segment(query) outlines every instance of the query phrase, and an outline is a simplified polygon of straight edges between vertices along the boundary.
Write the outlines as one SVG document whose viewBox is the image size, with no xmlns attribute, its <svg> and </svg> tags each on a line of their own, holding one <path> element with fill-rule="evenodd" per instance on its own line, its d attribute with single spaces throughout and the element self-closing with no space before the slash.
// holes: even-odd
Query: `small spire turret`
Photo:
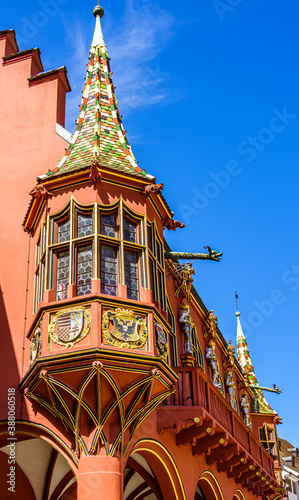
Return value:
<svg viewBox="0 0 299 500">
<path fill-rule="evenodd" d="M 93 14 L 96 20 L 87 69 L 87 73 L 75 131 L 65 155 L 56 167 L 40 178 L 67 173 L 85 168 L 99 168 L 104 167 L 143 177 L 151 180 L 155 179 L 139 167 L 128 142 L 119 111 L 116 97 L 114 92 L 115 88 L 112 81 L 112 73 L 110 67 L 110 61 L 104 39 L 101 24 L 101 19 L 104 14 L 104 9 L 98 4 L 93 10 Z"/>
<path fill-rule="evenodd" d="M 92 46 L 96 47 L 97 46 L 104 47 L 105 45 L 101 24 L 101 19 L 104 15 L 104 9 L 100 6 L 99 5 L 93 8 L 93 14 L 96 19 L 96 23 L 92 44 Z"/>
<path fill-rule="evenodd" d="M 241 367 L 244 372 L 248 377 L 249 386 L 252 388 L 256 396 L 255 404 L 257 408 L 254 410 L 260 413 L 264 413 L 271 414 L 276 413 L 270 406 L 267 402 L 263 394 L 262 390 L 260 390 L 256 375 L 253 367 L 251 358 L 249 352 L 247 343 L 245 335 L 244 335 L 240 319 L 240 312 L 237 310 L 235 314 L 237 318 L 237 359 Z"/>
</svg>

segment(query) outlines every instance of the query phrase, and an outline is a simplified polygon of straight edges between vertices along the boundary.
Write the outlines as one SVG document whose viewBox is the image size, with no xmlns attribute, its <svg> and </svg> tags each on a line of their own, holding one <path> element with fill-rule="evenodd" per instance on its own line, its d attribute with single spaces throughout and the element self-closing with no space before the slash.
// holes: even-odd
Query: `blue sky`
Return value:
<svg viewBox="0 0 299 500">
<path fill-rule="evenodd" d="M 114 0 L 102 4 L 105 10 L 103 25 L 104 35 L 110 57 L 116 94 L 127 135 L 139 164 L 165 185 L 164 194 L 177 219 L 185 223 L 187 228 L 164 235 L 174 251 L 202 251 L 205 244 L 224 254 L 221 262 L 195 262 L 195 286 L 208 308 L 213 309 L 219 320 L 219 326 L 226 339 L 235 342 L 236 326 L 234 291 L 238 291 L 241 316 L 252 359 L 260 385 L 270 386 L 274 383 L 283 389 L 281 396 L 266 394 L 267 399 L 283 419 L 284 424 L 278 428 L 280 435 L 299 447 L 297 424 L 299 408 L 297 367 L 299 347 L 299 268 L 298 203 L 299 159 L 298 38 L 299 5 L 292 0 L 207 0 L 200 2 L 171 0 Z M 84 82 L 89 47 L 94 29 L 93 2 L 73 0 L 42 0 L 6 5 L 2 29 L 15 28 L 20 50 L 40 46 L 45 71 L 66 64 L 72 89 L 67 102 L 67 129 L 73 132 Z"/>
</svg>

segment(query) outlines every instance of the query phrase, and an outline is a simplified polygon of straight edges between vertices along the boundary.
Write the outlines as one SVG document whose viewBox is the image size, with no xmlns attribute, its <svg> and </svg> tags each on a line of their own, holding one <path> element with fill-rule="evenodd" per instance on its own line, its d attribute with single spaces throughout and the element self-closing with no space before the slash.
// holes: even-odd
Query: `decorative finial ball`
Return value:
<svg viewBox="0 0 299 500">
<path fill-rule="evenodd" d="M 94 7 L 93 12 L 94 17 L 100 16 L 100 18 L 102 18 L 104 14 L 104 10 L 101 6 L 97 5 L 99 6 Z"/>
<path fill-rule="evenodd" d="M 238 317 L 240 316 L 240 312 L 238 311 L 234 314 Z"/>
</svg>

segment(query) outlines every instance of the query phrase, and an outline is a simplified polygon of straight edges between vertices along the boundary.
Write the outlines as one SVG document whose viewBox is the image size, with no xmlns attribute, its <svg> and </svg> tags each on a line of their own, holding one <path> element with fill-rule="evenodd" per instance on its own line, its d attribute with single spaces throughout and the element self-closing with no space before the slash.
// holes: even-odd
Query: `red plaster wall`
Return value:
<svg viewBox="0 0 299 500">
<path fill-rule="evenodd" d="M 36 54 L 11 59 L 4 62 L 1 56 L 0 74 L 1 121 L 0 126 L 1 156 L 1 171 L 0 194 L 1 206 L 0 215 L 1 251 L 0 266 L 0 285 L 1 289 L 0 306 L 1 336 L 0 364 L 4 378 L 0 391 L 0 420 L 7 417 L 7 387 L 16 386 L 20 380 L 25 306 L 28 241 L 29 237 L 22 229 L 22 224 L 29 202 L 29 192 L 35 184 L 37 176 L 56 166 L 58 159 L 62 157 L 67 143 L 54 131 L 58 115 L 60 123 L 64 124 L 64 98 L 66 87 L 61 75 L 43 82 L 29 85 L 28 79 L 42 67 Z M 0 56 L 13 53 L 17 46 L 13 34 L 11 32 L 0 36 Z"/>
</svg>

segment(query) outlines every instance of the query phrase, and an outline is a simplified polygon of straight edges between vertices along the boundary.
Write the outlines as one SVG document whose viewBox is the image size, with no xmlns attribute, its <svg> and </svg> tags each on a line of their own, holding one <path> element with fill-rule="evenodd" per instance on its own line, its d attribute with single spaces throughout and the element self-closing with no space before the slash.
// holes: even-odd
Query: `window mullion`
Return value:
<svg viewBox="0 0 299 500">
<path fill-rule="evenodd" d="M 148 217 L 144 216 L 143 232 L 143 236 L 145 247 L 145 251 L 142 252 L 142 256 L 144 263 L 143 267 L 144 281 L 144 287 L 145 289 L 149 289 L 150 280 L 149 261 L 148 237 L 148 229 L 147 218 Z"/>
<path fill-rule="evenodd" d="M 75 284 L 76 274 L 76 268 L 75 270 L 76 263 L 76 259 L 75 255 L 76 251 L 76 245 L 75 245 L 73 240 L 72 239 L 69 243 L 68 247 L 69 249 L 69 285 L 71 285 Z"/>
<path fill-rule="evenodd" d="M 121 244 L 120 242 L 119 253 L 119 260 L 118 264 L 119 270 L 119 283 L 122 285 L 126 284 L 125 283 L 124 261 L 124 252 L 123 231 L 123 215 L 124 217 L 123 210 L 123 200 L 121 196 L 120 200 L 119 211 L 119 229 Z"/>
<path fill-rule="evenodd" d="M 99 215 L 97 207 L 97 203 L 95 201 L 93 210 L 94 212 L 93 233 L 93 244 L 94 248 L 93 257 L 93 275 L 92 273 L 93 278 L 94 278 L 98 279 L 99 275 L 98 262 L 99 249 L 98 228 L 98 223 Z"/>
<path fill-rule="evenodd" d="M 50 243 L 49 239 L 50 227 L 50 217 L 48 214 L 47 218 L 46 237 L 46 247 L 45 266 L 45 290 L 49 290 L 50 286 L 49 288 L 50 283 L 49 276 L 51 276 L 51 271 L 49 261 L 49 255 L 51 252 L 48 247 Z"/>
</svg>

